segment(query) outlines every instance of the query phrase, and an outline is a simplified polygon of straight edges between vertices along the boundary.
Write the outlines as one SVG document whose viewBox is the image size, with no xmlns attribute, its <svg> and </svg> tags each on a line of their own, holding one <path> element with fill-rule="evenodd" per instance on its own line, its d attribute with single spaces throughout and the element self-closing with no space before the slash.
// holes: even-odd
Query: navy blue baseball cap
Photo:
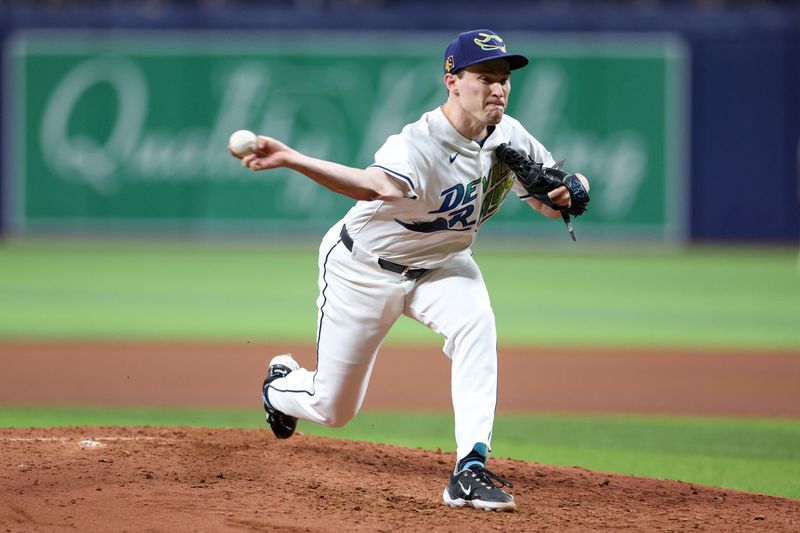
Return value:
<svg viewBox="0 0 800 533">
<path fill-rule="evenodd" d="M 522 55 L 507 53 L 505 42 L 494 31 L 487 29 L 478 29 L 459 34 L 448 46 L 444 55 L 444 72 L 454 74 L 472 65 L 496 59 L 504 59 L 508 61 L 511 71 L 528 65 L 528 58 Z"/>
</svg>

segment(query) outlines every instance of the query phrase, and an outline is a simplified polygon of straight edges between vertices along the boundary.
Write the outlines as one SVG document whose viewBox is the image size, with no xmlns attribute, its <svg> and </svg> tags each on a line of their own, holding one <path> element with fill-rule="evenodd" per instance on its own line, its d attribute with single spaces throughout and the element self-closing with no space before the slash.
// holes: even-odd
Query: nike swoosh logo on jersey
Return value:
<svg viewBox="0 0 800 533">
<path fill-rule="evenodd" d="M 459 481 L 458 483 L 462 490 L 465 494 L 467 496 L 469 496 L 471 492 L 471 487 L 464 487 L 464 485 Z"/>
<path fill-rule="evenodd" d="M 449 157 L 449 162 L 452 164 L 456 158 L 459 154 L 457 151 L 456 153 Z"/>
</svg>

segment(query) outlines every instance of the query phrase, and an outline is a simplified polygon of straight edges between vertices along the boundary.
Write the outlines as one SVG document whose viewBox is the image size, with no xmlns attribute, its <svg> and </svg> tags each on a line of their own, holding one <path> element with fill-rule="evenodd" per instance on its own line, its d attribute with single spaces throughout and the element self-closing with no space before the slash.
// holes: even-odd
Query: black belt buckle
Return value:
<svg viewBox="0 0 800 533">
<path fill-rule="evenodd" d="M 385 270 L 399 274 L 404 278 L 413 280 L 418 278 L 423 274 L 428 271 L 428 269 L 420 268 L 411 268 L 380 258 L 378 260 L 379 266 Z"/>
<path fill-rule="evenodd" d="M 382 269 L 399 274 L 404 278 L 414 280 L 418 278 L 430 269 L 408 267 L 386 260 L 382 258 L 378 258 L 378 264 Z M 340 232 L 340 237 L 342 242 L 348 250 L 352 252 L 353 245 L 353 241 L 348 232 L 344 224 Z"/>
</svg>

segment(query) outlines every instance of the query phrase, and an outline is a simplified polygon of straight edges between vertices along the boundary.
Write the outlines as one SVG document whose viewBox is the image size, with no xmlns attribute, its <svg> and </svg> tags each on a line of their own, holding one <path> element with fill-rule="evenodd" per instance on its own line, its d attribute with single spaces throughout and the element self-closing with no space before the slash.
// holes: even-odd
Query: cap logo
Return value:
<svg viewBox="0 0 800 533">
<path fill-rule="evenodd" d="M 485 51 L 495 50 L 499 50 L 504 53 L 507 51 L 503 40 L 497 35 L 485 33 L 478 33 L 481 39 L 477 38 L 474 39 L 475 44 Z"/>
<path fill-rule="evenodd" d="M 445 69 L 448 73 L 452 71 L 454 67 L 454 59 L 453 55 L 451 55 L 447 57 L 445 65 Z"/>
</svg>

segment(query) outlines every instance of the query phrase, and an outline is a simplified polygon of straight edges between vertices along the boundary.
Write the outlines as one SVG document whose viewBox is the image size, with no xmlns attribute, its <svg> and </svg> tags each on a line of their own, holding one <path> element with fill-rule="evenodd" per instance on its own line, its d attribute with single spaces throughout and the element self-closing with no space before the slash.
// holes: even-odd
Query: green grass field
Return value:
<svg viewBox="0 0 800 533">
<path fill-rule="evenodd" d="M 313 247 L 277 249 L 238 246 L 112 245 L 64 243 L 0 243 L 0 339 L 115 339 L 311 341 L 315 332 L 316 260 Z M 574 346 L 660 346 L 800 350 L 800 273 L 795 249 L 731 248 L 671 252 L 610 251 L 518 253 L 480 250 L 476 253 L 492 295 L 502 344 L 559 345 L 565 338 Z M 688 418 L 585 417 L 500 414 L 495 430 L 495 456 L 688 481 L 800 499 L 800 420 L 773 420 Z M 264 427 L 259 411 L 146 409 L 32 408 L 5 406 L 0 411 L 0 426 L 15 427 L 62 425 L 197 425 L 213 427 Z M 447 450 L 453 449 L 450 414 L 363 413 L 344 429 L 330 430 L 310 424 L 302 426 L 309 433 Z M 408 320 L 402 320 L 390 336 L 391 343 L 440 343 L 438 337 Z"/>
<path fill-rule="evenodd" d="M 0 337 L 17 338 L 187 339 L 254 340 L 273 339 L 311 341 L 314 337 L 316 316 L 317 270 L 314 246 L 302 249 L 182 246 L 16 245 L 0 245 Z M 731 248 L 669 253 L 553 252 L 529 253 L 477 252 L 492 297 L 501 343 L 521 345 L 561 344 L 565 338 L 573 345 L 707 346 L 800 349 L 800 274 L 794 249 Z M 438 337 L 408 319 L 399 321 L 388 342 L 403 343 L 440 343 Z"/>
</svg>

